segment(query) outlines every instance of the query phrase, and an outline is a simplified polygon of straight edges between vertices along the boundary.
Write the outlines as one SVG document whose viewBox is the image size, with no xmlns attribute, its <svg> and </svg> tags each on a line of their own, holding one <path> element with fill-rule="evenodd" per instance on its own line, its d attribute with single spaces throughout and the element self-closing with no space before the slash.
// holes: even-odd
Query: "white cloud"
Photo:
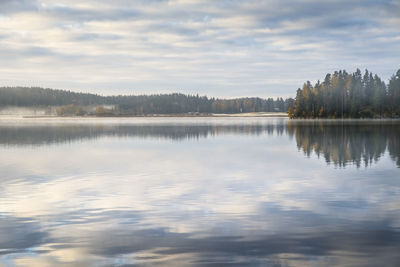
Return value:
<svg viewBox="0 0 400 267">
<path fill-rule="evenodd" d="M 4 64 L 0 68 L 3 74 L 0 80 L 1 85 L 34 85 L 96 92 L 108 94 L 119 93 L 148 93 L 177 91 L 215 96 L 242 96 L 247 94 L 263 96 L 294 95 L 295 89 L 308 79 L 313 80 L 324 77 L 325 72 L 343 68 L 353 71 L 355 67 L 368 68 L 387 79 L 397 69 L 399 43 L 397 42 L 399 21 L 397 16 L 398 4 L 388 1 L 290 1 L 229 1 L 223 2 L 194 0 L 190 1 L 73 1 L 52 1 L 30 2 L 29 6 L 21 0 L 12 5 L 7 2 L 2 4 L 0 31 L 0 58 Z"/>
</svg>

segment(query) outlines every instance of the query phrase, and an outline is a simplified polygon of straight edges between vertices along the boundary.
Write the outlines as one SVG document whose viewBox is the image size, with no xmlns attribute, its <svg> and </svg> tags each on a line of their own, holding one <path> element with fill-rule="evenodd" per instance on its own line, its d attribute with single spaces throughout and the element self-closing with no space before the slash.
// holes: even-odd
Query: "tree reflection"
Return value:
<svg viewBox="0 0 400 267">
<path fill-rule="evenodd" d="M 330 121 L 309 120 L 311 121 L 289 121 L 288 126 L 288 131 L 290 136 L 295 136 L 298 149 L 303 151 L 309 157 L 313 151 L 318 156 L 323 156 L 327 163 L 332 163 L 336 166 L 343 167 L 350 163 L 354 164 L 359 168 L 363 163 L 366 167 L 378 161 L 387 149 L 393 161 L 400 167 L 400 144 L 399 139 L 400 129 L 400 125 L 398 121 Z"/>
<path fill-rule="evenodd" d="M 263 124 L 236 124 L 222 125 L 204 124 L 200 125 L 194 124 L 183 124 L 174 125 L 156 124 L 150 125 L 146 124 L 142 125 L 115 125 L 99 124 L 95 125 L 89 124 L 64 125 L 59 125 L 0 126 L 0 145 L 12 146 L 15 145 L 45 145 L 63 143 L 67 143 L 75 141 L 82 141 L 90 139 L 95 139 L 107 136 L 110 137 L 125 137 L 163 139 L 179 141 L 181 140 L 207 138 L 212 136 L 233 134 L 240 135 L 258 135 L 265 134 L 272 135 L 275 133 L 279 135 L 283 134 L 287 127 L 282 125 L 278 126 L 273 124 L 261 125 Z"/>
<path fill-rule="evenodd" d="M 348 164 L 355 164 L 358 168 L 362 165 L 368 166 L 378 161 L 386 151 L 394 162 L 400 167 L 400 121 L 396 120 L 293 120 L 287 121 L 283 120 L 278 122 L 272 122 L 240 124 L 131 124 L 84 124 L 4 125 L 0 126 L 0 145 L 7 146 L 18 146 L 31 145 L 35 146 L 67 143 L 107 137 L 130 138 L 148 138 L 178 141 L 207 138 L 220 135 L 271 135 L 295 137 L 297 148 L 309 156 L 314 152 L 318 157 L 323 156 L 327 163 L 332 163 L 336 166 L 344 167 Z"/>
</svg>

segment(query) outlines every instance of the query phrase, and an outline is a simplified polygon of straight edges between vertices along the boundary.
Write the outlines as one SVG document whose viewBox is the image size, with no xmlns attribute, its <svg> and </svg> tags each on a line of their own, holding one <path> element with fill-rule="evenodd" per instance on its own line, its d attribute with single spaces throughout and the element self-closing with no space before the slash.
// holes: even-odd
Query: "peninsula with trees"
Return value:
<svg viewBox="0 0 400 267">
<path fill-rule="evenodd" d="M 291 118 L 400 118 L 400 69 L 391 78 L 387 86 L 378 75 L 372 73 L 367 70 L 363 73 L 358 69 L 353 73 L 348 73 L 344 70 L 336 71 L 332 74 L 327 74 L 322 82 L 318 81 L 313 85 L 308 80 L 300 90 L 300 87 L 297 91 L 294 105 L 289 107 L 287 115 Z"/>
</svg>

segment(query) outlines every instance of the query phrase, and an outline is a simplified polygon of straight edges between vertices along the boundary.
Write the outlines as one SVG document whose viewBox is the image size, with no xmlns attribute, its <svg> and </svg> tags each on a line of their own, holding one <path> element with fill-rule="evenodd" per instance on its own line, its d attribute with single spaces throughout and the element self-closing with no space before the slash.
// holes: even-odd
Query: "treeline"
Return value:
<svg viewBox="0 0 400 267">
<path fill-rule="evenodd" d="M 217 99 L 204 96 L 198 96 L 179 94 L 166 94 L 162 95 L 125 96 L 118 99 L 117 103 L 121 113 L 125 112 L 135 114 L 167 114 L 190 113 L 235 113 L 258 112 L 287 112 L 289 105 L 294 103 L 294 99 L 286 99 L 278 98 L 275 100 L 271 98 L 266 99 L 258 98 Z"/>
<path fill-rule="evenodd" d="M 288 114 L 290 118 L 369 118 L 400 117 L 400 70 L 394 75 L 390 79 L 388 86 L 377 75 L 366 70 L 363 75 L 358 68 L 355 73 L 349 74 L 345 70 L 337 71 L 332 74 L 327 74 L 322 83 L 319 80 L 314 86 L 308 81 L 304 84 L 302 89 L 298 88 L 294 105 L 289 107 Z"/>
<path fill-rule="evenodd" d="M 99 105 L 106 104 L 111 100 L 105 97 L 94 94 L 84 93 L 79 93 L 62 90 L 46 89 L 35 87 L 0 87 L 0 106 L 21 106 L 25 107 L 40 106 L 56 106 L 69 105 L 71 104 L 84 106 L 91 105 Z"/>
<path fill-rule="evenodd" d="M 57 115 L 84 115 L 91 112 L 85 107 L 90 106 L 111 106 L 114 108 L 97 108 L 94 113 L 102 115 L 130 115 L 153 114 L 207 113 L 233 113 L 256 112 L 287 112 L 289 106 L 294 104 L 294 99 L 289 98 L 285 100 L 281 98 L 274 99 L 250 98 L 225 99 L 209 98 L 205 96 L 178 94 L 180 93 L 149 95 L 132 95 L 102 96 L 94 94 L 82 93 L 60 90 L 46 89 L 34 87 L 30 88 L 26 87 L 0 87 L 0 106 L 49 107 L 58 106 Z"/>
</svg>

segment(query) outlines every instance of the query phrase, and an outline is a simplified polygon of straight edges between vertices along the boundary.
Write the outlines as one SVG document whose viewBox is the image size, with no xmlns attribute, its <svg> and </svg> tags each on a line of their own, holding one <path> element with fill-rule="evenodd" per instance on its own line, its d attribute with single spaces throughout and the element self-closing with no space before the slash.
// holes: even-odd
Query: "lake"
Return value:
<svg viewBox="0 0 400 267">
<path fill-rule="evenodd" d="M 400 266 L 400 120 L 373 121 L 369 120 L 289 120 L 285 118 L 158 118 L 100 119 L 0 119 L 0 266 L 72 266 L 193 265 L 226 266 L 239 265 L 262 266 Z"/>
</svg>

